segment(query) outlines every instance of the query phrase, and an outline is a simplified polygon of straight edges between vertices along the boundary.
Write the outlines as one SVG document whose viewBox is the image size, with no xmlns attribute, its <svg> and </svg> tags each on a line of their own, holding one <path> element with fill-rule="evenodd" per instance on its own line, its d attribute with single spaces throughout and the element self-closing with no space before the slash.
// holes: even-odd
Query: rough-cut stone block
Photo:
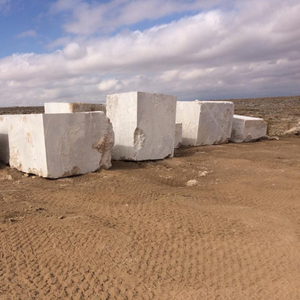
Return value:
<svg viewBox="0 0 300 300">
<path fill-rule="evenodd" d="M 8 122 L 10 115 L 3 115 L 1 116 L 0 117 L 0 161 L 1 161 L 6 164 L 8 164 L 9 160 L 9 152 L 8 133 Z"/>
<path fill-rule="evenodd" d="M 182 124 L 180 123 L 176 123 L 175 126 L 175 136 L 174 149 L 179 148 L 182 143 Z"/>
<path fill-rule="evenodd" d="M 267 123 L 263 120 L 264 119 L 245 116 L 238 115 L 234 115 L 233 120 L 232 132 L 231 136 L 230 141 L 238 143 L 239 142 L 247 142 L 255 140 L 267 135 Z"/>
<path fill-rule="evenodd" d="M 54 102 L 44 103 L 44 109 L 46 114 L 55 113 L 53 114 L 64 113 L 69 113 L 84 112 L 101 111 L 106 112 L 106 109 L 104 104 L 84 103 L 66 103 Z"/>
<path fill-rule="evenodd" d="M 231 135 L 233 115 L 234 111 L 234 105 L 232 102 L 222 101 L 199 101 L 197 100 L 192 102 L 182 101 L 177 102 L 176 122 L 182 123 L 182 144 L 188 146 L 208 145 L 219 144 L 228 142 Z"/>
<path fill-rule="evenodd" d="M 107 168 L 111 167 L 111 150 L 113 146 L 114 136 L 111 123 L 103 112 L 92 112 L 90 113 L 60 114 L 43 114 L 21 115 L 16 116 L 9 123 L 9 148 L 10 156 L 9 160 L 10 166 L 24 172 L 38 175 L 44 177 L 57 178 L 97 171 L 100 167 Z"/>
<path fill-rule="evenodd" d="M 128 160 L 137 161 L 162 159 L 168 157 L 172 157 L 174 153 L 175 124 L 176 110 L 176 103 L 177 97 L 164 95 L 139 92 L 129 92 L 120 94 L 108 95 L 106 103 L 107 116 L 112 122 L 115 134 L 115 145 L 113 149 L 113 159 L 118 160 Z"/>
</svg>

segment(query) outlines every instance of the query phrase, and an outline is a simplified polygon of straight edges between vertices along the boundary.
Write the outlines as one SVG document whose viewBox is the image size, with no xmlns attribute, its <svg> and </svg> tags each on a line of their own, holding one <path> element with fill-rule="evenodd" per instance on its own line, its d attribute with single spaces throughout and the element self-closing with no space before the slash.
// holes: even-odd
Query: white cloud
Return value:
<svg viewBox="0 0 300 300">
<path fill-rule="evenodd" d="M 205 99 L 300 94 L 299 86 L 300 78 L 300 28 L 297 16 L 300 12 L 300 5 L 295 1 L 282 2 L 278 0 L 270 1 L 253 0 L 240 2 L 232 10 L 211 10 L 167 24 L 156 26 L 144 31 L 124 32 L 112 37 L 71 38 L 63 40 L 64 48 L 49 54 L 15 54 L 0 60 L 0 82 L 1 106 L 41 104 L 46 101 L 84 101 L 97 102 L 104 101 L 107 93 L 137 90 L 178 95 L 181 100 Z"/>
<path fill-rule="evenodd" d="M 19 38 L 34 37 L 38 36 L 37 35 L 36 31 L 34 30 L 30 30 L 22 32 L 16 36 Z"/>
<path fill-rule="evenodd" d="M 63 50 L 64 57 L 69 60 L 73 60 L 83 58 L 87 53 L 87 49 L 83 46 L 81 46 L 77 43 L 71 43 L 67 45 Z"/>
<path fill-rule="evenodd" d="M 112 91 L 110 90 L 115 89 L 117 90 L 121 88 L 121 84 L 119 84 L 119 82 L 115 79 L 107 79 L 109 80 L 104 80 L 98 85 L 98 89 L 101 91 L 107 92 L 105 91 Z"/>
<path fill-rule="evenodd" d="M 167 15 L 174 13 L 179 13 L 204 9 L 213 7 L 222 0 L 191 0 L 187 1 L 181 0 L 153 0 L 149 1 L 141 0 L 113 0 L 101 3 L 89 3 L 82 0 L 59 0 L 52 5 L 52 13 L 67 12 L 71 12 L 71 18 L 64 25 L 65 30 L 70 33 L 77 34 L 88 35 L 97 32 L 106 32 L 113 31 L 121 26 L 134 24 L 146 20 L 155 20 Z"/>
</svg>

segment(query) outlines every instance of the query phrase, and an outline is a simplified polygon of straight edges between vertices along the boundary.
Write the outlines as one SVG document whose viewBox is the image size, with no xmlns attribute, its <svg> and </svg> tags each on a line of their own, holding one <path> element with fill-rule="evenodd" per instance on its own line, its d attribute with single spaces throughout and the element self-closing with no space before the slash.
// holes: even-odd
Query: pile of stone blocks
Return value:
<svg viewBox="0 0 300 300">
<path fill-rule="evenodd" d="M 44 110 L 46 114 L 55 113 L 55 114 L 62 113 L 71 113 L 84 112 L 101 111 L 106 112 L 106 109 L 104 104 L 84 103 L 64 103 L 54 102 L 44 103 Z"/>
<path fill-rule="evenodd" d="M 8 131 L 9 141 L 9 162 L 10 166 L 26 173 L 30 173 L 49 178 L 58 178 L 87 173 L 96 171 L 101 168 L 111 168 L 111 152 L 114 141 L 114 134 L 112 129 L 112 125 L 103 112 L 92 112 L 90 113 L 58 114 L 43 114 L 17 115 L 9 119 Z"/>
<path fill-rule="evenodd" d="M 108 95 L 106 105 L 100 104 L 78 103 L 45 103 L 45 114 L 17 115 L 8 115 L 0 116 L 0 160 L 14 168 L 24 172 L 50 178 L 57 178 L 93 172 L 101 168 L 111 168 L 111 159 L 137 161 L 162 159 L 173 156 L 174 148 L 178 148 L 181 144 L 187 146 L 211 145 L 231 142 L 246 142 L 258 139 L 267 134 L 267 124 L 263 119 L 234 115 L 234 103 L 227 101 L 183 101 L 177 102 L 177 96 L 139 92 Z"/>
<path fill-rule="evenodd" d="M 237 143 L 244 142 L 248 142 L 256 140 L 267 135 L 267 123 L 263 120 L 264 119 L 245 116 L 238 115 L 234 115 L 233 119 L 233 123 L 231 136 L 230 141 Z"/>
<path fill-rule="evenodd" d="M 199 101 L 197 100 L 192 102 L 182 101 L 177 102 L 176 122 L 182 123 L 182 144 L 186 146 L 191 146 L 210 145 L 226 143 L 229 141 L 231 134 L 234 109 L 234 105 L 232 102 L 224 101 Z"/>
<path fill-rule="evenodd" d="M 176 123 L 175 126 L 175 134 L 174 147 L 175 149 L 179 148 L 182 143 L 182 124 L 180 123 Z"/>
<path fill-rule="evenodd" d="M 108 95 L 106 102 L 106 112 L 108 117 L 112 122 L 115 134 L 115 145 L 113 149 L 113 159 L 118 160 L 138 161 L 163 159 L 167 157 L 172 157 L 174 153 L 175 125 L 176 113 L 176 107 L 177 97 L 159 94 L 155 94 L 140 92 L 130 92 L 127 93 Z"/>
</svg>

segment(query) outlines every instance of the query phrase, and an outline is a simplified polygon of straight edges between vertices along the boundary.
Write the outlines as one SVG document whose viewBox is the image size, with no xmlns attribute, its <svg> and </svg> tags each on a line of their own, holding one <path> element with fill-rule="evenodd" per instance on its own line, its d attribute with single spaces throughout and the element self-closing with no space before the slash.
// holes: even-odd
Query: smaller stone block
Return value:
<svg viewBox="0 0 300 300">
<path fill-rule="evenodd" d="M 225 143 L 229 141 L 231 135 L 233 115 L 234 111 L 234 105 L 232 102 L 224 101 L 199 101 L 197 100 L 192 102 L 188 101 L 178 101 L 177 105 L 176 122 L 182 123 L 182 144 L 186 146 L 212 145 Z"/>
<path fill-rule="evenodd" d="M 232 132 L 231 136 L 230 141 L 237 143 L 242 142 L 247 142 L 256 140 L 267 135 L 267 123 L 263 120 L 264 119 L 245 116 L 238 115 L 234 115 L 233 120 Z"/>
<path fill-rule="evenodd" d="M 182 124 L 180 123 L 176 123 L 175 126 L 175 138 L 174 147 L 175 149 L 179 148 L 182 143 Z"/>
<path fill-rule="evenodd" d="M 46 114 L 55 113 L 53 114 L 62 113 L 70 113 L 87 112 L 98 111 L 102 111 L 106 114 L 106 108 L 104 104 L 84 103 L 66 103 L 54 102 L 44 103 L 44 109 Z"/>
<path fill-rule="evenodd" d="M 10 119 L 8 132 L 9 138 L 9 163 L 11 167 L 27 173 L 35 174 L 39 176 L 51 178 L 58 178 L 87 173 L 96 171 L 101 168 L 111 168 L 111 152 L 114 142 L 114 134 L 112 129 L 112 125 L 103 112 L 89 112 L 91 113 L 44 114 L 18 115 Z"/>
</svg>

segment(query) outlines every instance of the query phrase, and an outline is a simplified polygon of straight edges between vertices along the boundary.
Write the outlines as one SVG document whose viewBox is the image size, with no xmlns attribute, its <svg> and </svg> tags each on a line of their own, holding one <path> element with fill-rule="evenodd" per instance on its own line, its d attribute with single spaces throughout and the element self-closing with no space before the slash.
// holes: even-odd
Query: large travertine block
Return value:
<svg viewBox="0 0 300 300">
<path fill-rule="evenodd" d="M 175 149 L 179 148 L 182 143 L 182 124 L 180 123 L 176 123 L 175 126 L 175 136 L 174 147 Z"/>
<path fill-rule="evenodd" d="M 232 132 L 231 136 L 230 141 L 238 143 L 239 142 L 247 142 L 255 140 L 267 135 L 267 123 L 263 120 L 264 119 L 245 116 L 238 115 L 234 115 L 233 120 Z"/>
<path fill-rule="evenodd" d="M 234 105 L 232 102 L 222 101 L 199 101 L 197 100 L 192 102 L 182 101 L 177 102 L 176 122 L 182 123 L 182 144 L 188 146 L 208 145 L 219 144 L 228 142 L 231 135 L 233 115 L 234 111 Z"/>
<path fill-rule="evenodd" d="M 19 115 L 13 118 L 13 122 L 9 121 L 9 148 L 10 156 L 9 160 L 10 166 L 24 172 L 38 175 L 44 177 L 57 178 L 97 171 L 100 167 L 107 168 L 111 167 L 111 152 L 114 141 L 114 134 L 112 129 L 112 125 L 103 112 L 92 112 L 90 113 L 60 114 L 43 114 Z"/>
<path fill-rule="evenodd" d="M 69 113 L 84 112 L 101 111 L 106 112 L 106 109 L 104 104 L 84 103 L 66 103 L 54 102 L 44 103 L 44 109 L 46 114 L 55 113 L 53 114 L 62 113 Z"/>
<path fill-rule="evenodd" d="M 136 161 L 161 159 L 173 156 L 174 152 L 175 125 L 176 109 L 176 103 L 177 97 L 164 95 L 139 92 L 129 92 L 120 94 L 108 95 L 106 103 L 107 116 L 112 122 L 115 134 L 115 145 L 113 149 L 113 159 L 118 160 L 131 160 Z"/>
<path fill-rule="evenodd" d="M 6 164 L 8 164 L 9 160 L 9 152 L 8 133 L 8 123 L 10 115 L 3 115 L 1 116 L 0 117 L 0 161 L 1 161 Z"/>
</svg>

